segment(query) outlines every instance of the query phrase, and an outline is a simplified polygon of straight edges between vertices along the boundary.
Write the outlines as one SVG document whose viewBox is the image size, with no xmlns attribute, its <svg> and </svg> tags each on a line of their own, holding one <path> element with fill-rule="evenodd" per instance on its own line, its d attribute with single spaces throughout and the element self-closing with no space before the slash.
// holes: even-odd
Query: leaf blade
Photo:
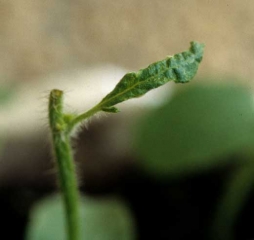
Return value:
<svg viewBox="0 0 254 240">
<path fill-rule="evenodd" d="M 203 55 L 204 45 L 196 42 L 191 42 L 191 46 L 189 50 L 181 53 L 170 56 L 163 60 L 154 63 L 150 65 L 146 68 L 140 70 L 136 72 L 127 73 L 120 81 L 112 91 L 102 99 L 102 101 L 98 104 L 103 111 L 103 108 L 109 108 L 119 103 L 127 100 L 132 98 L 136 98 L 141 96 L 145 94 L 149 91 L 155 88 L 159 87 L 172 80 L 178 83 L 185 83 L 191 80 L 195 75 L 198 69 L 199 63 L 201 62 Z"/>
</svg>

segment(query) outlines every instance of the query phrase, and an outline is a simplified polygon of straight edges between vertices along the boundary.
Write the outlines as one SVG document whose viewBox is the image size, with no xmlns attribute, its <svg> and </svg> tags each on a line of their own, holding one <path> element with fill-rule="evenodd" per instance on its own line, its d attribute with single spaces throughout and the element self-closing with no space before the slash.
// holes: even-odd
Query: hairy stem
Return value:
<svg viewBox="0 0 254 240">
<path fill-rule="evenodd" d="M 101 111 L 101 109 L 99 105 L 96 105 L 96 106 L 92 108 L 86 112 L 83 113 L 75 117 L 68 125 L 68 127 L 67 132 L 70 133 L 76 125 L 87 119 L 95 114 L 100 111 Z"/>
<path fill-rule="evenodd" d="M 57 164 L 60 184 L 61 189 L 66 212 L 67 224 L 68 236 L 68 240 L 80 240 L 79 201 L 79 196 L 76 176 L 74 163 L 69 134 L 66 130 L 67 129 L 67 125 L 64 120 L 63 107 L 63 92 L 59 90 L 52 90 L 50 95 L 49 108 L 49 114 L 50 126 L 52 134 L 54 152 Z"/>
</svg>

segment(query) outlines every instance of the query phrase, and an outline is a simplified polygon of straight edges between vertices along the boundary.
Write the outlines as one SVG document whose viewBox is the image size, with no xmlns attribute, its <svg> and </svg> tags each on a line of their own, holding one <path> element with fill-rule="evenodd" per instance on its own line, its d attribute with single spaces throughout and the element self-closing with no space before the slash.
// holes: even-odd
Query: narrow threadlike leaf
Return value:
<svg viewBox="0 0 254 240">
<path fill-rule="evenodd" d="M 177 83 L 185 83 L 191 80 L 195 75 L 198 69 L 199 63 L 202 61 L 204 45 L 196 42 L 191 42 L 191 46 L 189 51 L 184 52 L 170 56 L 163 60 L 154 63 L 150 65 L 146 68 L 140 70 L 136 72 L 127 73 L 120 81 L 113 90 L 113 91 L 106 95 L 98 105 L 103 111 L 116 112 L 111 107 L 119 103 L 132 98 L 136 98 L 141 96 L 153 89 L 163 85 L 171 80 L 175 81 Z"/>
<path fill-rule="evenodd" d="M 120 111 L 115 107 L 102 107 L 102 111 L 107 112 L 113 113 L 117 113 Z"/>
</svg>

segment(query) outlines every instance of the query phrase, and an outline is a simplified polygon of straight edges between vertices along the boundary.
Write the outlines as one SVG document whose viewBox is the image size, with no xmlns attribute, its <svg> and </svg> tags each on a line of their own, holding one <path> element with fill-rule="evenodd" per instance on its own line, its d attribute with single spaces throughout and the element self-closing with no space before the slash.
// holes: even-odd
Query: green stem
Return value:
<svg viewBox="0 0 254 240">
<path fill-rule="evenodd" d="M 69 134 L 66 130 L 68 125 L 65 123 L 63 111 L 63 92 L 59 90 L 52 90 L 50 95 L 49 108 L 49 117 L 52 134 L 53 143 L 55 156 L 57 163 L 60 185 L 64 202 L 67 220 L 68 240 L 80 240 L 80 234 L 79 197 L 77 181 L 75 171 L 75 169 Z"/>
<path fill-rule="evenodd" d="M 68 125 L 68 129 L 67 132 L 70 133 L 76 125 L 92 116 L 96 113 L 100 111 L 101 111 L 101 109 L 100 105 L 96 105 L 96 106 L 92 108 L 86 112 L 81 114 L 77 116 L 73 119 L 72 120 Z"/>
<path fill-rule="evenodd" d="M 211 239 L 222 240 L 233 240 L 234 238 L 233 229 L 234 231 L 234 225 L 239 214 L 248 198 L 248 196 L 253 186 L 254 176 L 254 172 L 252 164 L 246 164 L 245 166 L 241 166 L 233 175 L 229 180 L 225 187 L 225 191 L 224 195 L 220 201 L 218 205 L 217 210 L 215 214 L 214 222 L 212 226 L 210 235 Z"/>
</svg>

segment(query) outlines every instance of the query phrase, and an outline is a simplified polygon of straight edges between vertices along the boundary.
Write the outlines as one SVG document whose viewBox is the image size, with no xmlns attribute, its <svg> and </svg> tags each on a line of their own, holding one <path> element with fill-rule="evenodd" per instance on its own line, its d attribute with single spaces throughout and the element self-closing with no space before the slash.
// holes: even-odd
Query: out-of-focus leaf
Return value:
<svg viewBox="0 0 254 240">
<path fill-rule="evenodd" d="M 82 239 L 87 240 L 135 240 L 135 228 L 133 219 L 127 206 L 121 201 L 114 198 L 108 199 L 94 199 L 86 197 L 81 200 L 81 219 Z M 65 216 L 61 200 L 58 196 L 58 198 L 50 198 L 43 201 L 35 207 L 31 215 L 29 227 L 27 231 L 27 240 L 63 240 L 67 239 L 65 229 Z"/>
<path fill-rule="evenodd" d="M 141 96 L 153 89 L 163 85 L 169 81 L 172 80 L 178 83 L 184 83 L 190 81 L 195 75 L 198 69 L 199 63 L 201 62 L 203 55 L 204 45 L 196 42 L 191 42 L 191 46 L 189 51 L 183 52 L 154 63 L 150 65 L 146 68 L 140 70 L 136 72 L 132 72 L 125 75 L 111 92 L 98 104 L 103 111 L 108 110 L 113 110 L 113 112 L 116 112 L 115 108 L 110 108 L 114 105 L 132 98 L 136 98 Z"/>
<path fill-rule="evenodd" d="M 170 102 L 158 110 L 153 112 L 144 119 L 138 127 L 139 128 L 136 146 L 141 158 L 140 163 L 145 170 L 157 176 L 170 176 L 185 173 L 198 171 L 224 163 L 228 156 L 248 149 L 252 149 L 254 144 L 254 122 L 253 99 L 251 92 L 241 86 L 231 85 L 224 85 L 220 86 L 214 85 L 192 87 L 175 96 Z"/>
<path fill-rule="evenodd" d="M 15 86 L 1 86 L 0 89 L 0 105 L 5 104 L 11 101 L 13 98 L 15 94 L 16 89 Z"/>
</svg>

